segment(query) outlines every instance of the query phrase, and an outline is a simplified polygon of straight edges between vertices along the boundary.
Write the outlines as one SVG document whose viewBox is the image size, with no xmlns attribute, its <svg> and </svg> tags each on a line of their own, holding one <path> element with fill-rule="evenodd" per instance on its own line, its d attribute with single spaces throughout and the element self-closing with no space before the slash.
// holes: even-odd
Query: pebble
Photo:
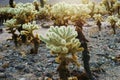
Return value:
<svg viewBox="0 0 120 80">
<path fill-rule="evenodd" d="M 21 70 L 25 68 L 25 65 L 17 65 L 15 68 L 19 70 Z"/>
<path fill-rule="evenodd" d="M 42 75 L 42 73 L 40 72 L 36 72 L 34 73 L 37 77 L 41 77 Z"/>
</svg>

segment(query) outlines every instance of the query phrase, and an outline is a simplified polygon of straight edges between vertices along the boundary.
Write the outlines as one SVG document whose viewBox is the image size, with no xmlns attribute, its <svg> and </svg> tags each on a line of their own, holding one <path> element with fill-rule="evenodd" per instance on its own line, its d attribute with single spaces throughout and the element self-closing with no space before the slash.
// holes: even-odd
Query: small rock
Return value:
<svg viewBox="0 0 120 80">
<path fill-rule="evenodd" d="M 16 69 L 21 70 L 25 68 L 25 65 L 19 65 L 15 67 Z"/>
<path fill-rule="evenodd" d="M 29 65 L 33 65 L 33 63 L 31 62 L 26 63 Z"/>
<path fill-rule="evenodd" d="M 25 68 L 24 71 L 26 73 L 30 73 L 30 69 L 29 68 Z"/>
<path fill-rule="evenodd" d="M 0 34 L 3 33 L 3 29 L 0 28 Z"/>
<path fill-rule="evenodd" d="M 0 59 L 3 59 L 4 56 L 0 55 Z"/>
<path fill-rule="evenodd" d="M 35 61 L 32 57 L 30 60 L 30 61 L 35 63 L 36 61 L 36 59 Z"/>
<path fill-rule="evenodd" d="M 0 73 L 0 78 L 11 78 L 13 76 L 7 73 Z"/>
<path fill-rule="evenodd" d="M 0 72 L 5 72 L 5 69 L 1 67 L 0 68 Z"/>
<path fill-rule="evenodd" d="M 38 78 L 39 77 L 41 76 L 41 72 L 35 72 L 35 74 Z"/>
<path fill-rule="evenodd" d="M 6 78 L 6 75 L 4 73 L 0 73 L 0 78 Z"/>
<path fill-rule="evenodd" d="M 2 65 L 2 68 L 8 68 L 9 66 L 9 62 L 5 63 Z"/>
<path fill-rule="evenodd" d="M 26 80 L 26 78 L 21 78 L 18 80 Z"/>
<path fill-rule="evenodd" d="M 53 74 L 52 76 L 52 73 L 47 73 L 44 75 L 50 78 L 52 78 Z"/>
<path fill-rule="evenodd" d="M 8 67 L 6 71 L 9 71 L 15 73 L 17 72 L 15 68 L 13 67 L 9 67 L 9 69 Z"/>
</svg>

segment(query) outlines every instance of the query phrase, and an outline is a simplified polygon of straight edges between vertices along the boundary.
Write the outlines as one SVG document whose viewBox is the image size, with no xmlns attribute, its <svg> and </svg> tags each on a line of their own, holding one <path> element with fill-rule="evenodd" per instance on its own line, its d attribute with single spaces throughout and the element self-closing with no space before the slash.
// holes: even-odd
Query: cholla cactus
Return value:
<svg viewBox="0 0 120 80">
<path fill-rule="evenodd" d="M 56 27 L 52 26 L 51 26 L 46 36 L 47 37 L 40 36 L 40 39 L 46 43 L 47 47 L 48 48 L 50 49 L 52 54 L 57 55 L 56 61 L 61 64 L 59 65 L 58 70 L 58 71 L 61 79 L 63 80 L 67 80 L 68 74 L 69 74 L 68 67 L 66 67 L 70 62 L 75 64 L 79 66 L 79 64 L 77 60 L 77 55 L 76 53 L 83 50 L 84 49 L 80 47 L 80 43 L 78 39 L 76 39 L 77 35 L 78 35 L 76 31 L 75 32 L 75 28 L 70 26 L 66 27 L 67 26 L 61 26 L 60 29 L 57 25 Z M 64 79 L 63 77 L 64 75 Z"/>
<path fill-rule="evenodd" d="M 74 24 L 80 27 L 82 27 L 86 21 L 87 18 L 90 18 L 90 15 L 89 15 L 91 11 L 87 6 L 89 5 L 85 4 L 87 5 L 83 4 L 80 4 L 77 6 L 78 5 L 72 6 L 76 9 L 73 9 L 74 15 L 72 15 L 71 20 L 76 23 Z M 78 24 L 79 23 L 81 24 Z"/>
<path fill-rule="evenodd" d="M 18 35 L 15 33 L 17 28 L 21 26 L 22 25 L 18 25 L 16 21 L 18 20 L 15 19 L 10 19 L 12 20 L 8 20 L 3 24 L 7 27 L 8 33 L 11 33 L 12 35 L 12 39 L 13 39 L 16 46 L 17 46 L 17 41 Z"/>
<path fill-rule="evenodd" d="M 114 12 L 114 4 L 118 1 L 116 0 L 102 0 L 101 4 L 103 4 L 106 8 L 106 9 L 111 16 Z"/>
<path fill-rule="evenodd" d="M 94 13 L 97 14 L 106 14 L 107 12 L 105 5 L 101 4 L 95 4 Z"/>
<path fill-rule="evenodd" d="M 33 34 L 33 31 L 39 29 L 39 28 L 35 21 L 31 22 L 33 23 L 27 23 L 23 24 L 22 28 L 24 28 L 22 29 L 26 31 L 30 34 Z"/>
<path fill-rule="evenodd" d="M 15 9 L 16 13 L 15 19 L 16 17 L 18 24 L 22 24 L 27 23 L 35 19 L 37 12 L 35 9 L 35 7 L 32 3 L 28 3 L 24 4 L 22 3 L 18 3 L 20 4 L 17 4 Z"/>
<path fill-rule="evenodd" d="M 76 77 L 69 77 L 68 80 L 78 80 L 78 78 Z"/>
<path fill-rule="evenodd" d="M 120 1 L 118 1 L 114 4 L 114 8 L 117 12 L 119 16 L 120 14 Z"/>
<path fill-rule="evenodd" d="M 94 16 L 93 16 L 96 21 L 101 20 L 99 21 L 103 21 L 102 15 L 100 14 L 94 14 Z"/>
<path fill-rule="evenodd" d="M 89 2 L 89 0 L 82 0 L 83 5 L 84 4 L 88 4 Z"/>
<path fill-rule="evenodd" d="M 70 7 L 71 9 L 70 5 L 64 2 L 59 2 L 61 3 L 58 3 L 52 6 L 51 9 L 52 18 L 53 18 L 55 25 L 66 25 L 68 22 L 68 20 L 70 16 L 68 16 L 68 13 L 70 13 L 69 10 Z"/>
<path fill-rule="evenodd" d="M 39 11 L 39 7 L 40 5 L 38 1 L 36 0 L 34 0 L 33 2 L 33 6 L 34 5 L 36 10 Z"/>
<path fill-rule="evenodd" d="M 17 20 L 15 19 L 9 19 L 11 20 L 7 20 L 4 24 L 6 27 L 11 28 L 16 28 L 20 26 L 22 26 L 17 24 Z"/>
<path fill-rule="evenodd" d="M 35 30 L 39 29 L 39 28 L 35 21 L 31 22 L 33 23 L 29 23 L 23 24 L 22 28 L 24 29 L 21 31 L 21 35 L 24 35 L 24 37 L 22 37 L 23 39 L 22 38 L 23 42 L 27 42 L 26 41 L 34 44 L 34 48 L 32 50 L 31 48 L 31 53 L 37 54 L 38 49 L 40 41 L 38 37 L 38 34 L 34 35 L 33 32 Z"/>
<path fill-rule="evenodd" d="M 116 23 L 118 20 L 118 18 L 116 16 L 112 15 L 113 16 L 108 16 L 107 21 L 111 23 L 112 24 Z"/>
<path fill-rule="evenodd" d="M 9 11 L 12 10 L 13 10 L 13 8 L 7 7 L 3 7 L 1 8 L 0 9 L 0 22 L 2 23 L 8 19 L 11 19 L 15 14 Z"/>
<path fill-rule="evenodd" d="M 37 14 L 37 18 L 40 19 L 45 19 L 49 20 L 51 15 L 50 12 L 51 8 L 50 5 L 46 5 L 42 8 L 40 8 Z"/>
<path fill-rule="evenodd" d="M 93 16 L 99 29 L 100 32 L 101 30 L 101 21 L 103 21 L 102 15 L 100 14 L 94 14 L 94 16 Z"/>
<path fill-rule="evenodd" d="M 118 18 L 116 16 L 112 15 L 113 16 L 108 16 L 107 21 L 110 23 L 113 30 L 114 34 L 116 34 L 116 23 L 118 20 Z"/>
</svg>

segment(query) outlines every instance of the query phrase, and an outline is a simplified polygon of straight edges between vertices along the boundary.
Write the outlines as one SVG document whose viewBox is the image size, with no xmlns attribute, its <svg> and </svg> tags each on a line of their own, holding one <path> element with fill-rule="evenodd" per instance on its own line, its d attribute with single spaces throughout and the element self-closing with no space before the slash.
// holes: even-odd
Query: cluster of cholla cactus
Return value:
<svg viewBox="0 0 120 80">
<path fill-rule="evenodd" d="M 35 9 L 35 6 L 31 3 L 22 4 L 24 3 L 18 3 L 15 8 L 15 11 L 16 15 L 17 16 L 13 17 L 17 19 L 17 23 L 20 24 L 28 23 L 29 22 L 35 19 L 37 12 Z"/>
<path fill-rule="evenodd" d="M 87 6 L 87 4 L 77 4 L 79 5 L 72 4 L 68 4 L 63 2 L 59 2 L 61 3 L 56 4 L 51 7 L 51 12 L 52 18 L 56 26 L 57 25 L 66 25 L 71 24 L 68 22 L 72 22 L 76 24 L 77 25 L 79 24 L 77 22 L 81 23 L 79 25 L 79 26 L 83 26 L 83 25 L 85 22 L 86 18 L 87 18 L 91 17 L 89 16 L 90 10 Z"/>
<path fill-rule="evenodd" d="M 84 50 L 82 49 L 84 48 L 80 47 L 81 44 L 77 38 L 76 38 L 78 34 L 77 33 L 75 30 L 75 28 L 70 26 L 59 26 L 61 27 L 55 26 L 56 27 L 52 26 L 51 26 L 46 35 L 46 37 L 40 36 L 40 39 L 46 43 L 47 49 L 48 47 L 51 51 L 51 54 L 54 55 L 56 55 L 57 56 L 56 61 L 57 62 L 60 64 L 58 67 L 57 71 L 59 72 L 59 75 L 62 80 L 68 80 L 68 77 L 70 77 L 70 73 L 68 69 L 69 62 L 70 63 L 72 63 L 78 66 L 80 66 L 80 65 L 77 59 L 78 59 L 77 56 L 77 52 Z"/>
<path fill-rule="evenodd" d="M 102 3 L 105 7 L 108 13 L 108 14 L 112 15 L 115 11 L 115 7 L 117 2 L 117 0 L 102 0 L 101 5 Z"/>
<path fill-rule="evenodd" d="M 12 34 L 12 39 L 13 39 L 16 46 L 18 46 L 18 42 L 24 42 L 22 43 L 30 42 L 34 44 L 34 47 L 31 51 L 31 53 L 37 53 L 37 52 L 39 45 L 39 39 L 37 33 L 35 36 L 33 33 L 34 30 L 38 29 L 38 25 L 34 21 L 36 17 L 37 11 L 34 4 L 30 3 L 22 4 L 24 3 L 20 3 L 16 4 L 14 8 L 10 8 L 10 6 L 6 11 L 5 9 L 5 13 L 9 13 L 15 15 L 11 18 L 13 19 L 8 20 L 5 22 L 4 23 L 4 24 L 7 28 L 8 32 Z"/>
</svg>

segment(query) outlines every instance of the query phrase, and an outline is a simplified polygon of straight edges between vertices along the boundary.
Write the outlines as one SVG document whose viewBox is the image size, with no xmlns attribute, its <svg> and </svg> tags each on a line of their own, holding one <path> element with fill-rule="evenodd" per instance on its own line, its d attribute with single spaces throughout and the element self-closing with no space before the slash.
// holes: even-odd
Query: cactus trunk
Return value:
<svg viewBox="0 0 120 80">
<path fill-rule="evenodd" d="M 90 80 L 94 80 L 94 79 L 90 70 L 89 62 L 90 58 L 88 49 L 87 44 L 86 42 L 81 42 L 81 46 L 85 49 L 84 50 L 82 53 L 83 58 L 82 58 L 84 65 L 85 72 L 86 72 Z"/>
<path fill-rule="evenodd" d="M 78 38 L 81 43 L 81 47 L 85 48 L 84 49 L 84 51 L 82 51 L 82 57 L 84 58 L 82 58 L 84 65 L 85 72 L 86 72 L 90 80 L 94 80 L 94 79 L 91 73 L 89 63 L 90 58 L 88 49 L 87 44 L 88 40 L 87 40 L 82 32 L 82 30 L 78 27 L 76 25 L 76 30 L 78 34 L 77 38 Z"/>
<path fill-rule="evenodd" d="M 16 32 L 12 29 L 10 29 L 12 34 L 12 38 L 16 47 L 17 47 L 18 43 L 17 39 L 18 35 L 14 33 Z"/>
<path fill-rule="evenodd" d="M 44 7 L 44 0 L 40 0 L 41 6 L 42 7 Z"/>
<path fill-rule="evenodd" d="M 68 65 L 67 60 L 66 61 L 64 57 L 62 60 L 61 58 L 61 62 L 58 68 L 57 69 L 57 70 L 59 74 L 60 80 L 68 80 L 68 77 L 70 77 L 70 73 L 67 67 L 67 63 Z"/>
<path fill-rule="evenodd" d="M 99 19 L 97 22 L 97 25 L 99 29 L 100 32 L 101 30 L 101 23 Z"/>
<path fill-rule="evenodd" d="M 13 4 L 14 0 L 9 0 L 9 3 L 10 7 L 14 8 L 14 2 Z"/>
<path fill-rule="evenodd" d="M 111 25 L 112 29 L 113 29 L 113 33 L 116 34 L 116 30 L 115 23 Z"/>
<path fill-rule="evenodd" d="M 34 49 L 32 50 L 34 50 L 34 54 L 37 54 L 38 53 L 39 43 L 38 39 L 35 38 L 33 41 L 34 45 Z"/>
</svg>

